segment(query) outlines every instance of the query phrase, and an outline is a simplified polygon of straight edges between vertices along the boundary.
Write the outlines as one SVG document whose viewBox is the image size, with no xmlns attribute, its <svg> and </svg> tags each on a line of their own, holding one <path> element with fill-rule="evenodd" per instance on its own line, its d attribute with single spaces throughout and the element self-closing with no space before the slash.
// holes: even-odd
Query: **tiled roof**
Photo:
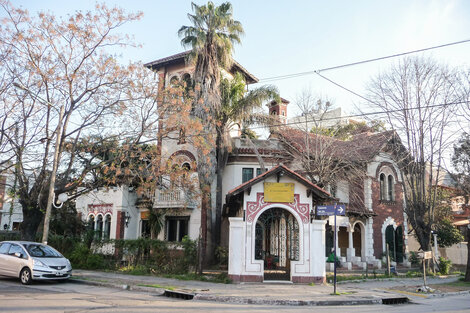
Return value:
<svg viewBox="0 0 470 313">
<path fill-rule="evenodd" d="M 247 189 L 257 183 L 264 180 L 268 177 L 276 174 L 281 171 L 300 182 L 310 189 L 314 191 L 317 196 L 324 199 L 328 199 L 332 197 L 328 192 L 321 188 L 316 185 L 304 177 L 288 168 L 282 164 L 274 167 L 266 172 L 259 175 L 229 191 L 227 194 L 228 197 L 235 195 Z"/>
<path fill-rule="evenodd" d="M 178 61 L 186 58 L 188 56 L 191 51 L 190 50 L 176 54 L 163 58 L 144 64 L 145 67 L 150 68 L 157 68 L 165 65 L 170 63 L 174 61 Z M 254 76 L 254 75 L 250 73 L 240 64 L 237 61 L 233 60 L 232 70 L 238 71 L 242 73 L 245 77 L 248 85 L 249 84 L 258 82 L 258 78 Z"/>
<path fill-rule="evenodd" d="M 309 148 L 312 153 L 320 153 L 331 156 L 338 159 L 347 159 L 353 161 L 366 161 L 370 160 L 380 152 L 384 147 L 395 135 L 395 131 L 387 131 L 379 133 L 364 133 L 354 136 L 349 140 L 345 141 L 326 136 L 310 133 L 308 133 L 309 141 Z M 307 147 L 306 132 L 289 127 L 283 127 L 274 134 L 279 138 L 300 152 L 307 152 Z"/>
</svg>

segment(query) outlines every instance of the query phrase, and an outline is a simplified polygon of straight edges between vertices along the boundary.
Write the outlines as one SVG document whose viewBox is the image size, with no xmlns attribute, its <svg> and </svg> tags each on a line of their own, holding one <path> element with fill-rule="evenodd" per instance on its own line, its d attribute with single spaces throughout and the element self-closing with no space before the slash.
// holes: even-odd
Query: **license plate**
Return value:
<svg viewBox="0 0 470 313">
<path fill-rule="evenodd" d="M 55 275 L 58 276 L 62 276 L 62 273 L 60 272 L 56 272 Z"/>
</svg>

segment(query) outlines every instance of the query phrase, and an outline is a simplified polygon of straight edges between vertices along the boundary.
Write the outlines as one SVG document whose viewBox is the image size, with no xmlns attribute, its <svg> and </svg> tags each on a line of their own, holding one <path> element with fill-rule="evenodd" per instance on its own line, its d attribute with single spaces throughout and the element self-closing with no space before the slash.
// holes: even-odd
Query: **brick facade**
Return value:
<svg viewBox="0 0 470 313">
<path fill-rule="evenodd" d="M 125 216 L 125 212 L 117 212 L 117 216 L 116 233 L 116 239 L 123 239 L 124 237 L 124 226 Z"/>
<path fill-rule="evenodd" d="M 380 200 L 380 183 L 377 178 L 372 180 L 372 201 L 374 213 L 378 215 L 373 217 L 373 230 L 374 250 L 374 254 L 378 259 L 382 254 L 383 250 L 382 235 L 382 230 L 383 224 L 388 217 L 393 218 L 397 226 L 403 226 L 403 192 L 401 183 L 394 183 L 395 201 L 384 201 Z"/>
</svg>

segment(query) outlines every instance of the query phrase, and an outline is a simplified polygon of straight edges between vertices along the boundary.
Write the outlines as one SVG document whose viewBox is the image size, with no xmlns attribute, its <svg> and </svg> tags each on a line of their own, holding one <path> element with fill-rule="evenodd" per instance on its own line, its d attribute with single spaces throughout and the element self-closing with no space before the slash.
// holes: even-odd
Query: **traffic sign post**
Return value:
<svg viewBox="0 0 470 313">
<path fill-rule="evenodd" d="M 333 205 L 317 206 L 317 215 L 322 216 L 344 215 L 346 210 L 344 204 L 339 204 L 341 205 Z M 336 215 L 335 212 L 335 206 L 336 208 Z"/>
<path fill-rule="evenodd" d="M 316 206 L 316 214 L 320 216 L 334 216 L 334 247 L 333 251 L 334 257 L 334 294 L 336 294 L 337 280 L 337 253 L 336 249 L 337 235 L 337 215 L 344 216 L 346 212 L 346 209 L 344 204 L 336 204 L 332 205 Z"/>
</svg>

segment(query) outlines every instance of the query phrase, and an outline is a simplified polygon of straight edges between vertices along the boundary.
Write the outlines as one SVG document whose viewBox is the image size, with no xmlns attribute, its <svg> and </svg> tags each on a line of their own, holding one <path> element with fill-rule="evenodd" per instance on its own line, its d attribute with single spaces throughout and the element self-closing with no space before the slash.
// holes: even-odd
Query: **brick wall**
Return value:
<svg viewBox="0 0 470 313">
<path fill-rule="evenodd" d="M 116 239 L 123 239 L 124 235 L 124 228 L 125 212 L 117 212 L 117 216 L 116 233 Z"/>
<path fill-rule="evenodd" d="M 394 187 L 395 195 L 395 201 L 380 201 L 380 184 L 377 179 L 373 179 L 372 184 L 372 202 L 374 213 L 378 215 L 373 217 L 373 229 L 374 249 L 374 253 L 377 259 L 382 255 L 383 250 L 382 235 L 382 227 L 385 220 L 389 217 L 393 218 L 398 226 L 403 226 L 403 193 L 401 183 L 395 183 Z"/>
</svg>

